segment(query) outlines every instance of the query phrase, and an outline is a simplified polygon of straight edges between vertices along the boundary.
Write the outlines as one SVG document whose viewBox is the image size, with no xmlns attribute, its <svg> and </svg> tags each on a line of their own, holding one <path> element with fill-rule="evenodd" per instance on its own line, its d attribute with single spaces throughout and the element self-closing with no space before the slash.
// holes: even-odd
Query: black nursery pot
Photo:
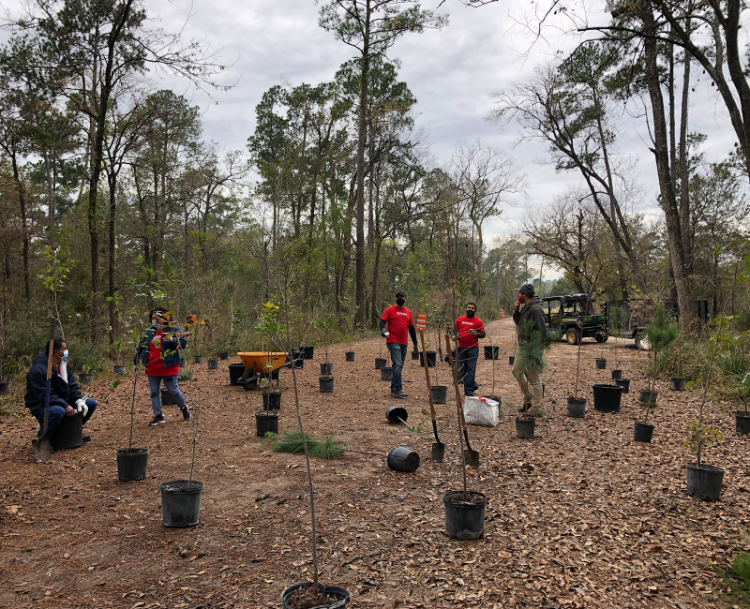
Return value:
<svg viewBox="0 0 750 609">
<path fill-rule="evenodd" d="M 227 360 L 229 357 L 229 352 L 227 351 L 223 351 L 219 353 L 219 359 L 222 360 Z"/>
<path fill-rule="evenodd" d="M 642 442 L 649 443 L 651 442 L 654 429 L 654 425 L 645 424 L 640 422 L 635 422 L 634 427 L 634 440 L 638 442 Z"/>
<path fill-rule="evenodd" d="M 318 585 L 319 592 L 328 597 L 332 597 L 336 600 L 331 604 L 318 606 L 314 609 L 342 609 L 346 607 L 351 597 L 349 592 L 345 589 L 340 587 L 327 585 L 320 583 Z M 314 586 L 313 582 L 304 582 L 306 583 L 297 584 L 286 589 L 282 594 L 280 599 L 283 609 L 293 609 L 292 605 L 289 604 L 290 598 L 300 589 L 308 588 Z"/>
<path fill-rule="evenodd" d="M 82 413 L 77 413 L 70 417 L 67 416 L 63 417 L 57 429 L 54 434 L 50 439 L 53 447 L 56 451 L 77 448 L 83 445 L 83 435 L 82 431 L 83 425 L 83 417 Z"/>
<path fill-rule="evenodd" d="M 735 413 L 735 428 L 737 433 L 743 435 L 750 434 L 750 412 L 739 411 Z"/>
<path fill-rule="evenodd" d="M 334 376 L 319 376 L 319 389 L 321 393 L 333 393 L 334 389 Z"/>
<path fill-rule="evenodd" d="M 307 360 L 312 360 L 314 357 L 314 346 L 305 346 L 300 348 L 303 354 L 303 358 Z"/>
<path fill-rule="evenodd" d="M 607 362 L 606 358 L 596 358 L 596 368 L 599 369 L 606 369 L 606 362 Z"/>
<path fill-rule="evenodd" d="M 134 448 L 116 451 L 117 458 L 118 480 L 123 482 L 144 480 L 146 476 L 147 465 L 149 452 L 148 449 Z"/>
<path fill-rule="evenodd" d="M 457 363 L 457 350 L 452 348 L 451 353 L 454 363 L 458 364 Z M 446 354 L 443 359 L 445 363 L 450 363 L 451 359 L 450 355 Z"/>
<path fill-rule="evenodd" d="M 209 358 L 208 361 L 208 369 L 211 370 L 217 370 L 219 366 L 219 359 L 217 358 Z"/>
<path fill-rule="evenodd" d="M 594 403 L 594 409 L 603 412 L 619 412 L 621 404 L 622 386 L 618 385 L 593 385 Z"/>
<path fill-rule="evenodd" d="M 438 385 L 436 386 L 431 386 L 431 390 L 432 398 L 434 404 L 446 404 L 447 400 L 447 386 L 442 386 Z"/>
<path fill-rule="evenodd" d="M 387 457 L 387 464 L 389 469 L 400 472 L 412 473 L 418 469 L 420 462 L 420 458 L 418 453 L 404 446 L 397 446 L 390 451 Z"/>
<path fill-rule="evenodd" d="M 345 352 L 345 361 L 350 362 L 354 362 L 355 360 L 355 351 Z"/>
<path fill-rule="evenodd" d="M 259 437 L 264 437 L 266 433 L 270 432 L 274 433 L 278 433 L 278 425 L 279 413 L 263 411 L 255 413 L 256 423 L 256 435 Z"/>
<path fill-rule="evenodd" d="M 303 369 L 304 365 L 304 354 L 302 351 L 298 351 L 292 350 L 292 357 L 293 365 L 295 369 Z"/>
<path fill-rule="evenodd" d="M 463 491 L 447 491 L 443 498 L 445 510 L 446 526 L 446 531 L 449 537 L 461 540 L 474 540 L 482 537 L 484 530 L 485 509 L 487 500 L 485 494 L 468 491 L 468 501 L 463 501 Z"/>
<path fill-rule="evenodd" d="M 411 359 L 414 360 L 419 360 L 420 358 L 420 352 L 417 350 L 412 350 L 411 353 Z"/>
<path fill-rule="evenodd" d="M 613 369 L 611 372 L 611 376 L 614 381 L 615 381 L 619 380 L 622 376 L 622 370 L 620 369 Z"/>
<path fill-rule="evenodd" d="M 651 404 L 651 407 L 657 406 L 656 405 L 658 395 L 658 391 L 640 390 L 639 393 L 639 402 L 642 404 Z"/>
<path fill-rule="evenodd" d="M 586 398 L 567 397 L 567 408 L 569 416 L 576 418 L 584 418 L 585 416 L 587 400 Z"/>
<path fill-rule="evenodd" d="M 625 394 L 629 393 L 629 391 L 630 379 L 628 379 L 620 378 L 615 380 L 615 384 L 619 385 L 624 388 L 623 389 L 622 393 Z"/>
<path fill-rule="evenodd" d="M 709 501 L 719 501 L 724 473 L 723 469 L 713 466 L 707 465 L 687 464 L 687 491 L 690 496 Z"/>
<path fill-rule="evenodd" d="M 264 391 L 262 395 L 263 397 L 263 406 L 264 410 L 279 410 L 281 405 L 281 392 L 275 392 Z"/>
<path fill-rule="evenodd" d="M 509 356 L 509 365 L 514 366 L 515 356 Z"/>
<path fill-rule="evenodd" d="M 408 413 L 406 409 L 402 407 L 398 406 L 391 406 L 386 411 L 386 417 L 387 421 L 391 424 L 401 424 L 408 420 Z"/>
<path fill-rule="evenodd" d="M 484 358 L 488 360 L 499 360 L 499 352 L 500 348 L 497 346 L 484 346 Z"/>
<path fill-rule="evenodd" d="M 333 362 L 322 362 L 324 363 L 320 363 L 320 375 L 324 376 L 328 376 L 332 375 Z"/>
<path fill-rule="evenodd" d="M 184 528 L 198 525 L 201 497 L 204 486 L 202 482 L 192 481 L 189 485 L 187 480 L 180 480 L 161 483 L 160 487 L 162 502 L 163 526 L 170 528 Z"/>
<path fill-rule="evenodd" d="M 426 353 L 427 363 L 428 367 L 435 367 L 436 363 L 437 353 L 434 351 L 427 351 Z M 420 363 L 423 368 L 424 366 L 424 353 L 420 351 Z"/>
<path fill-rule="evenodd" d="M 230 383 L 231 386 L 238 386 L 238 381 L 241 377 L 245 370 L 245 367 L 243 363 L 233 363 L 228 366 L 229 371 Z"/>
<path fill-rule="evenodd" d="M 80 373 L 78 380 L 82 383 L 86 385 L 90 385 L 93 381 L 94 375 L 93 373 Z M 2 387 L 3 383 L 0 383 L 0 394 L 3 394 Z M 8 385 L 10 385 L 10 381 L 7 381 Z"/>
<path fill-rule="evenodd" d="M 515 419 L 516 423 L 516 427 L 517 437 L 520 439 L 534 439 L 535 417 L 524 418 L 518 417 Z"/>
<path fill-rule="evenodd" d="M 201 364 L 203 361 L 203 355 L 195 355 L 194 358 L 194 363 L 197 364 Z"/>
<path fill-rule="evenodd" d="M 124 376 L 126 372 L 126 367 L 122 365 L 115 365 L 117 366 L 113 366 L 113 371 L 115 375 L 120 376 Z"/>
<path fill-rule="evenodd" d="M 176 402 L 172 396 L 167 389 L 161 389 L 161 400 L 162 406 L 176 405 Z"/>
<path fill-rule="evenodd" d="M 685 391 L 687 382 L 685 378 L 681 377 L 672 377 L 670 380 L 670 385 L 672 390 L 677 391 Z"/>
<path fill-rule="evenodd" d="M 387 360 L 384 358 L 375 358 L 375 369 L 379 369 L 381 370 L 386 366 Z"/>
<path fill-rule="evenodd" d="M 381 370 L 381 380 L 384 381 L 391 381 L 392 377 L 392 368 L 390 367 L 383 367 L 379 370 Z"/>
</svg>

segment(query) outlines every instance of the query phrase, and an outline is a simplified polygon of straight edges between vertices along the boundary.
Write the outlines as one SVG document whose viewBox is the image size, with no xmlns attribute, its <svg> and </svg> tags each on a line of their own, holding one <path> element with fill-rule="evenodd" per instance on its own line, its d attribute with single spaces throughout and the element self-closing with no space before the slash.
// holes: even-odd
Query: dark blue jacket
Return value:
<svg viewBox="0 0 750 609">
<path fill-rule="evenodd" d="M 168 367 L 175 366 L 180 364 L 180 353 L 177 340 L 163 340 L 164 334 L 162 334 L 161 348 L 162 350 L 162 362 L 164 367 Z M 156 333 L 155 328 L 150 328 L 146 330 L 141 338 L 133 363 L 137 365 L 139 360 L 144 367 L 148 364 L 149 350 L 150 344 L 154 338 Z M 178 333 L 182 334 L 178 326 L 173 326 L 164 332 L 169 334 Z M 180 335 L 179 342 L 179 346 L 180 350 L 186 349 L 187 341 Z"/>
<path fill-rule="evenodd" d="M 32 412 L 45 406 L 46 381 L 48 354 L 42 353 L 34 359 L 32 367 L 26 376 L 26 385 L 25 404 Z M 67 367 L 67 382 L 53 369 L 51 379 L 50 406 L 59 406 L 63 408 L 69 405 L 74 406 L 77 400 L 81 399 L 83 396 L 71 369 L 65 361 L 59 365 Z"/>
</svg>

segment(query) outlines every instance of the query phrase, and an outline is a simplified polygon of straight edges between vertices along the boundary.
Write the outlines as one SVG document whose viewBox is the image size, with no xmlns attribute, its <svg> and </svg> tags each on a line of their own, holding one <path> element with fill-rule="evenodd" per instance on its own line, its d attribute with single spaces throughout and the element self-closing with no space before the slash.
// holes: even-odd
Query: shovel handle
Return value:
<svg viewBox="0 0 750 609">
<path fill-rule="evenodd" d="M 436 441 L 437 440 L 436 421 L 436 413 L 432 397 L 429 371 L 426 359 L 426 352 L 424 340 L 424 331 L 419 331 L 420 338 L 422 349 L 422 354 L 426 379 L 430 408 L 431 418 L 435 432 Z"/>
</svg>

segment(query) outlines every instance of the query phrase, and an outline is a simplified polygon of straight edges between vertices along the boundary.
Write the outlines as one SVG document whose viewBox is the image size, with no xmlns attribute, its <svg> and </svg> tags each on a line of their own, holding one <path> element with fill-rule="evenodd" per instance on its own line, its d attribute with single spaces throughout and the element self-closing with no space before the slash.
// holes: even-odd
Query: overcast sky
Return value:
<svg viewBox="0 0 750 609">
<path fill-rule="evenodd" d="M 552 60 L 556 52 L 570 50 L 578 40 L 555 29 L 544 30 L 546 39 L 531 45 L 533 39 L 516 24 L 521 11 L 537 5 L 528 1 L 502 0 L 479 9 L 465 7 L 457 0 L 447 0 L 439 12 L 449 15 L 450 24 L 441 30 L 407 35 L 397 42 L 390 55 L 401 62 L 400 75 L 416 96 L 417 127 L 426 130 L 430 152 L 440 163 L 449 164 L 452 152 L 460 141 L 472 142 L 479 139 L 508 151 L 529 178 L 528 194 L 487 226 L 490 236 L 518 231 L 526 206 L 544 205 L 579 181 L 574 173 L 557 174 L 553 168 L 539 163 L 546 158 L 546 149 L 541 143 L 525 142 L 516 146 L 519 129 L 513 124 L 502 132 L 485 120 L 492 107 L 492 94 L 530 77 L 535 66 Z M 149 14 L 164 30 L 174 32 L 184 28 L 184 38 L 200 40 L 219 62 L 231 65 L 220 78 L 221 83 L 235 85 L 230 91 L 211 91 L 212 99 L 183 82 L 163 75 L 157 85 L 187 95 L 203 110 L 204 136 L 230 149 L 243 149 L 255 126 L 254 110 L 264 91 L 284 80 L 293 85 L 330 81 L 341 64 L 353 56 L 352 50 L 318 26 L 318 6 L 314 0 L 146 0 Z M 735 140 L 721 103 L 712 96 L 705 78 L 697 84 L 697 96 L 690 113 L 695 121 L 690 130 L 709 134 L 705 148 L 711 161 L 723 159 Z M 654 203 L 657 191 L 655 166 L 647 145 L 648 131 L 644 119 L 632 119 L 624 123 L 618 143 L 621 152 L 631 155 L 643 192 L 641 210 L 656 219 L 659 215 Z M 441 0 L 423 0 L 422 7 L 434 10 Z M 19 0 L 1 1 L 2 5 L 13 10 Z M 588 0 L 595 9 L 603 6 L 603 0 Z"/>
</svg>

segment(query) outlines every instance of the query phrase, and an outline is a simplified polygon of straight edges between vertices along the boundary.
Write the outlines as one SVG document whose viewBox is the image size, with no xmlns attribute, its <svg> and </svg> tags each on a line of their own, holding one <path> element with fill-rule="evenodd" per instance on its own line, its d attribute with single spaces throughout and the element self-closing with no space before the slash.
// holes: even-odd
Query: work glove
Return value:
<svg viewBox="0 0 750 609">
<path fill-rule="evenodd" d="M 389 332 L 384 329 L 384 330 L 381 331 L 381 335 L 386 338 L 390 337 L 389 336 Z"/>
<path fill-rule="evenodd" d="M 86 417 L 88 410 L 88 408 L 84 399 L 80 399 L 76 401 L 76 411 L 83 414 L 84 417 Z"/>
</svg>

